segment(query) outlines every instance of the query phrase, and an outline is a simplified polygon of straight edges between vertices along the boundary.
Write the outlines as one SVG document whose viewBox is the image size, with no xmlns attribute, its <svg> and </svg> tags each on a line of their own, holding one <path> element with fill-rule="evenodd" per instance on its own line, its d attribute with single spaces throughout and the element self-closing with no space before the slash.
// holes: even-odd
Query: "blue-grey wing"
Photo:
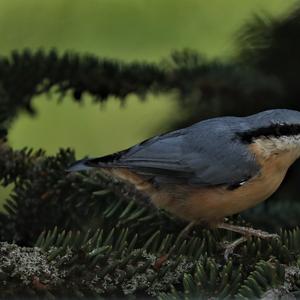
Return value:
<svg viewBox="0 0 300 300">
<path fill-rule="evenodd" d="M 202 122 L 190 127 L 176 131 L 150 139 L 145 142 L 131 148 L 119 157 L 116 164 L 130 168 L 139 174 L 152 178 L 155 178 L 157 182 L 176 183 L 186 183 L 196 185 L 217 185 L 226 184 L 230 185 L 247 180 L 258 173 L 259 169 L 254 156 L 249 150 L 247 145 L 243 144 L 235 135 L 235 126 L 244 126 L 237 122 L 227 122 L 223 120 L 216 119 L 208 122 Z"/>
</svg>

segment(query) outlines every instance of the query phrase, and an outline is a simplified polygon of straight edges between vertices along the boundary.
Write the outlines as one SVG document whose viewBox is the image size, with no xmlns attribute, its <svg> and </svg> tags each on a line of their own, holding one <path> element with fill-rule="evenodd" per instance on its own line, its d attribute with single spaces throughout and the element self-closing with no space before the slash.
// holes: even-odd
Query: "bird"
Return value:
<svg viewBox="0 0 300 300">
<path fill-rule="evenodd" d="M 70 167 L 69 171 L 80 171 L 94 169 L 100 169 L 110 176 L 131 185 L 138 191 L 146 195 L 155 206 L 164 210 L 189 223 L 188 228 L 199 223 L 205 223 L 212 227 L 229 230 L 239 233 L 243 236 L 228 248 L 227 255 L 236 246 L 251 236 L 262 238 L 272 238 L 278 235 L 249 227 L 233 225 L 225 221 L 227 217 L 253 207 L 267 199 L 277 190 L 284 178 L 288 169 L 300 156 L 300 112 L 288 109 L 272 109 L 244 117 L 229 116 L 219 117 L 203 120 L 188 127 L 165 133 L 155 136 L 124 150 L 105 156 L 77 161 Z"/>
</svg>

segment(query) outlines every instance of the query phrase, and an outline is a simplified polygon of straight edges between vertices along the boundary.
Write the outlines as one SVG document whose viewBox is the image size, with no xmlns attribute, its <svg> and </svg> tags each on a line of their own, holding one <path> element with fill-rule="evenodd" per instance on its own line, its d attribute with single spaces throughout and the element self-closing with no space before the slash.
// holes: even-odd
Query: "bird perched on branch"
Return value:
<svg viewBox="0 0 300 300">
<path fill-rule="evenodd" d="M 275 236 L 259 230 L 224 223 L 224 217 L 241 212 L 267 199 L 280 185 L 289 167 L 300 155 L 300 112 L 284 109 L 266 111 L 246 117 L 223 117 L 204 120 L 189 127 L 153 137 L 130 148 L 107 156 L 79 161 L 71 167 L 70 171 L 86 170 L 92 168 L 100 168 L 110 175 L 134 185 L 136 189 L 148 195 L 155 206 L 162 208 L 192 224 L 200 222 L 205 222 L 213 226 L 238 232 L 244 235 L 252 235 L 264 238 L 269 238 Z"/>
</svg>

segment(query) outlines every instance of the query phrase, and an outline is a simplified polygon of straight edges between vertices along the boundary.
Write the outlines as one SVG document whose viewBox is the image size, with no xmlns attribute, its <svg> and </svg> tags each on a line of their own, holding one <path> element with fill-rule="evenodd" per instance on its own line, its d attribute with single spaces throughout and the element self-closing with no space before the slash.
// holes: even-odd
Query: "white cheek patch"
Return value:
<svg viewBox="0 0 300 300">
<path fill-rule="evenodd" d="M 254 140 L 254 143 L 257 145 L 261 152 L 264 157 L 267 157 L 273 154 L 277 154 L 288 151 L 292 151 L 298 154 L 300 154 L 300 135 L 295 135 L 291 136 L 271 137 L 268 138 L 266 137 L 260 137 Z"/>
</svg>

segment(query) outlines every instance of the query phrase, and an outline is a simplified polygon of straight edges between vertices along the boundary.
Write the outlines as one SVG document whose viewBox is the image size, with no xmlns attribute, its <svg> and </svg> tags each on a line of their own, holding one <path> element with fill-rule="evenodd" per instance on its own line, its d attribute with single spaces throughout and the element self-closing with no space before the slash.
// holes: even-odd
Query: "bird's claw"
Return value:
<svg viewBox="0 0 300 300">
<path fill-rule="evenodd" d="M 236 247 L 243 243 L 247 241 L 248 237 L 244 236 L 241 237 L 233 242 L 224 246 L 225 250 L 224 254 L 224 258 L 226 261 L 228 260 L 230 255 L 232 255 Z M 263 231 L 259 231 L 260 232 L 260 236 L 256 235 L 255 236 L 259 238 L 266 239 L 278 239 L 281 237 L 277 234 L 271 234 Z M 256 233 L 258 233 L 258 229 L 257 231 L 256 229 Z M 249 237 L 251 236 L 250 234 Z"/>
<path fill-rule="evenodd" d="M 255 229 L 251 228 L 249 228 L 249 232 L 245 233 L 246 236 L 251 237 L 255 237 L 263 239 L 278 239 L 281 237 L 277 234 L 271 234 L 265 231 Z"/>
<path fill-rule="evenodd" d="M 247 241 L 247 238 L 243 236 L 244 237 L 241 237 L 233 242 L 228 244 L 224 246 L 225 250 L 224 255 L 224 259 L 227 261 L 230 255 L 234 253 L 235 248 L 246 241 Z"/>
</svg>

